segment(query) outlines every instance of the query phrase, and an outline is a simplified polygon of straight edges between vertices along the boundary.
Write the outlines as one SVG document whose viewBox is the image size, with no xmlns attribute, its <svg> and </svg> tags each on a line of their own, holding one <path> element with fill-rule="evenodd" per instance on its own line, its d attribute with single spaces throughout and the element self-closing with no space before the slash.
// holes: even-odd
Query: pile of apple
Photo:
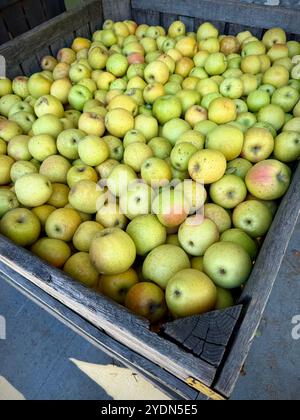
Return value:
<svg viewBox="0 0 300 420">
<path fill-rule="evenodd" d="M 61 49 L 56 58 L 47 55 L 41 62 L 42 71 L 29 77 L 0 78 L 0 227 L 1 233 L 82 283 L 104 294 L 154 323 L 168 319 L 195 315 L 233 305 L 235 295 L 247 282 L 261 244 L 271 225 L 279 202 L 288 189 L 291 181 L 293 163 L 300 158 L 300 44 L 295 41 L 288 42 L 284 31 L 279 28 L 270 29 L 260 41 L 247 31 L 235 36 L 219 36 L 218 30 L 210 23 L 203 23 L 196 33 L 186 33 L 185 25 L 178 21 L 172 24 L 167 32 L 160 26 L 138 25 L 132 21 L 118 22 L 106 21 L 103 28 L 95 33 L 92 41 L 77 37 L 70 48 Z"/>
</svg>

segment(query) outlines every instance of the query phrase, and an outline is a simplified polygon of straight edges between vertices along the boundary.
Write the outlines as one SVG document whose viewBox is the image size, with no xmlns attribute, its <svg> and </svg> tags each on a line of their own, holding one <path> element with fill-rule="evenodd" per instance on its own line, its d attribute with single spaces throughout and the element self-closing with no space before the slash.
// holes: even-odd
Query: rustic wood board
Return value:
<svg viewBox="0 0 300 420">
<path fill-rule="evenodd" d="M 275 26 L 279 26 L 291 33 L 300 34 L 300 10 L 290 8 L 276 7 L 268 7 L 256 4 L 240 3 L 237 5 L 236 1 L 226 0 L 177 0 L 175 4 L 173 0 L 152 0 L 150 4 L 148 0 L 132 0 L 132 7 L 135 9 L 151 10 L 167 14 L 174 11 L 179 15 L 193 17 L 213 21 L 227 22 L 259 28 L 269 28 Z"/>
<path fill-rule="evenodd" d="M 264 244 L 252 273 L 241 298 L 240 302 L 248 305 L 244 318 L 223 368 L 220 374 L 215 388 L 224 395 L 229 397 L 233 390 L 241 369 L 246 359 L 271 293 L 289 244 L 291 238 L 300 214 L 300 164 L 299 164 L 288 193 L 285 196 Z"/>
<path fill-rule="evenodd" d="M 165 393 L 168 388 L 172 393 L 171 397 L 176 398 L 182 398 L 188 400 L 195 400 L 199 393 L 161 368 L 110 337 L 103 331 L 95 327 L 79 316 L 74 312 L 43 291 L 28 280 L 5 265 L 0 262 L 0 278 L 9 282 L 12 286 L 25 295 L 64 324 L 98 348 L 106 353 L 113 358 L 115 358 L 126 366 L 143 375 L 155 385 L 161 388 Z"/>
<path fill-rule="evenodd" d="M 203 382 L 206 386 L 211 386 L 217 370 L 208 363 L 201 360 L 188 353 L 149 330 L 149 325 L 147 321 L 135 316 L 124 308 L 118 305 L 101 295 L 72 280 L 62 272 L 50 266 L 27 251 L 15 245 L 0 235 L 0 261 L 26 278 L 96 326 L 105 330 L 107 334 L 126 345 L 143 356 L 148 358 L 179 378 L 184 381 L 191 377 Z"/>
</svg>

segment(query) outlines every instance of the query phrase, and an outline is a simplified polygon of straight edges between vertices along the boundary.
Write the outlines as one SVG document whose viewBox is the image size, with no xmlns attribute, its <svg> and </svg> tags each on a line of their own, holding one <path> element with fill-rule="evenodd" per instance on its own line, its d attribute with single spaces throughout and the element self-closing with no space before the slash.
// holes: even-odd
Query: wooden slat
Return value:
<svg viewBox="0 0 300 420">
<path fill-rule="evenodd" d="M 243 321 L 227 359 L 216 386 L 217 390 L 226 396 L 230 396 L 233 390 L 241 369 L 246 359 L 271 293 L 289 244 L 292 235 L 300 215 L 300 163 L 293 179 L 292 184 L 282 203 L 260 253 L 254 269 L 241 298 L 242 303 L 249 304 Z"/>
<path fill-rule="evenodd" d="M 47 20 L 42 3 L 40 1 L 32 0 L 23 0 L 22 5 L 23 8 L 25 12 L 26 18 L 30 26 L 30 28 L 34 28 L 42 23 Z"/>
<path fill-rule="evenodd" d="M 226 309 L 227 310 L 213 312 L 199 316 L 195 316 L 178 320 L 168 323 L 163 326 L 163 330 L 166 336 L 170 338 L 184 348 L 186 348 L 201 359 L 216 367 L 219 367 L 223 359 L 227 346 L 240 316 L 242 309 L 242 305 Z"/>
<path fill-rule="evenodd" d="M 0 46 L 2 42 L 3 43 L 4 43 L 10 40 L 10 36 L 8 31 L 7 30 L 6 26 L 2 17 L 0 13 Z"/>
<path fill-rule="evenodd" d="M 228 34 L 231 35 L 236 35 L 240 32 L 246 31 L 250 31 L 253 35 L 259 38 L 263 38 L 262 37 L 264 30 L 260 28 L 251 27 L 249 26 L 236 24 L 234 23 L 230 23 L 228 26 Z"/>
<path fill-rule="evenodd" d="M 89 4 L 82 8 L 67 12 L 37 27 L 18 38 L 7 43 L 0 47 L 0 54 L 6 58 L 8 70 L 13 65 L 17 63 L 21 63 L 26 60 L 33 54 L 48 46 L 51 46 L 51 50 L 54 50 L 54 54 L 58 49 L 64 46 L 63 38 L 74 31 L 78 30 L 84 25 L 88 24 L 91 19 L 101 10 L 101 0 L 97 0 Z"/>
<path fill-rule="evenodd" d="M 111 19 L 115 21 L 121 21 L 129 19 L 131 19 L 132 14 L 131 11 L 131 4 L 130 0 L 102 0 L 102 4 L 103 10 L 104 20 Z"/>
<path fill-rule="evenodd" d="M 191 17 L 183 16 L 179 16 L 179 20 L 183 22 L 185 24 L 187 32 L 194 32 L 195 30 L 195 19 Z"/>
<path fill-rule="evenodd" d="M 36 55 L 31 55 L 33 56 L 27 59 L 28 60 L 23 61 L 21 66 L 23 71 L 26 76 L 29 76 L 36 72 L 40 71 L 40 63 Z"/>
<path fill-rule="evenodd" d="M 2 13 L 2 17 L 4 20 L 8 29 L 12 36 L 13 37 L 15 37 L 29 30 L 30 28 L 25 17 L 23 9 L 21 3 L 17 3 L 13 5 L 4 9 Z"/>
<path fill-rule="evenodd" d="M 278 7 L 270 7 L 251 3 L 251 4 L 239 2 L 238 6 L 235 1 L 227 0 L 226 1 L 220 0 L 177 0 L 175 4 L 173 0 L 152 0 L 150 4 L 148 0 L 132 0 L 132 7 L 146 10 L 150 10 L 167 13 L 176 9 L 176 14 L 214 21 L 224 21 L 261 28 L 269 28 L 274 26 L 278 26 L 292 33 L 300 34 L 300 10 L 290 8 Z"/>
<path fill-rule="evenodd" d="M 178 15 L 170 13 L 162 13 L 161 16 L 161 23 L 163 27 L 167 30 L 168 30 L 171 25 L 174 21 L 178 20 Z"/>
<path fill-rule="evenodd" d="M 176 399 L 179 397 L 188 400 L 195 400 L 197 397 L 197 391 L 193 389 L 150 361 L 134 352 L 129 348 L 111 338 L 104 332 L 89 323 L 65 306 L 46 293 L 22 276 L 0 262 L 0 273 L 1 277 L 0 281 L 4 279 L 6 281 L 36 304 L 41 307 L 64 324 L 100 350 L 105 352 L 111 357 L 117 360 L 134 371 L 143 375 L 155 385 L 162 389 L 163 393 L 170 389 L 170 396 Z"/>
<path fill-rule="evenodd" d="M 81 27 L 77 30 L 76 31 L 76 35 L 79 37 L 89 38 L 88 39 L 91 37 L 91 31 L 88 23 L 87 23 Z"/>
<path fill-rule="evenodd" d="M 20 1 L 21 0 L 1 0 L 1 9 L 5 9 L 5 8 L 10 6 Z"/>
<path fill-rule="evenodd" d="M 0 261 L 26 278 L 96 326 L 106 331 L 106 333 L 138 353 L 154 362 L 184 381 L 191 377 L 195 378 L 206 385 L 211 386 L 217 370 L 207 363 L 182 350 L 177 346 L 162 338 L 149 330 L 148 321 L 135 316 L 124 308 L 118 305 L 101 295 L 72 280 L 62 272 L 48 265 L 27 251 L 15 245 L 0 235 Z"/>
<path fill-rule="evenodd" d="M 43 3 L 45 12 L 46 14 L 46 19 L 49 20 L 65 11 L 65 9 L 64 0 L 38 0 L 41 1 Z"/>
</svg>

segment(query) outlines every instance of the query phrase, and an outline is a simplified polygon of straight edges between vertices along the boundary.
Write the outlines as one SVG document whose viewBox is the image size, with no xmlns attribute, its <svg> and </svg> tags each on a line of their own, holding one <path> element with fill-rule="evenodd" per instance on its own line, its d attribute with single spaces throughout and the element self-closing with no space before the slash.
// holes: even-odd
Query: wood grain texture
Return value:
<svg viewBox="0 0 300 420">
<path fill-rule="evenodd" d="M 253 271 L 244 291 L 240 301 L 248 306 L 244 318 L 223 368 L 217 381 L 216 388 L 221 393 L 226 396 L 230 396 L 233 390 L 241 369 L 246 359 L 271 293 L 289 244 L 292 235 L 300 214 L 300 164 L 299 164 L 288 192 L 284 198 L 271 228 L 265 241 Z"/>
<path fill-rule="evenodd" d="M 300 34 L 300 29 L 299 23 L 300 19 L 300 10 L 278 7 L 270 7 L 256 4 L 240 3 L 237 5 L 236 1 L 226 0 L 200 0 L 196 1 L 192 0 L 177 0 L 175 5 L 174 0 L 152 0 L 150 5 L 148 0 L 132 0 L 132 7 L 147 10 L 157 11 L 163 13 L 168 13 L 175 11 L 180 15 L 194 17 L 206 20 L 215 21 L 234 23 L 244 25 L 261 28 L 269 28 L 275 26 L 279 26 L 291 33 Z"/>
<path fill-rule="evenodd" d="M 62 272 L 48 265 L 27 251 L 15 245 L 0 235 L 0 261 L 26 278 L 96 326 L 104 330 L 111 336 L 128 347 L 157 364 L 184 381 L 189 377 L 193 377 L 206 385 L 211 386 L 217 370 L 207 363 L 193 356 L 149 330 L 149 325 L 147 321 L 135 316 L 124 308 L 118 305 L 101 295 L 72 280 Z"/>
<path fill-rule="evenodd" d="M 85 6 L 85 7 L 67 12 L 35 28 L 16 39 L 9 42 L 0 47 L 0 54 L 6 58 L 8 71 L 11 66 L 17 63 L 20 64 L 34 54 L 38 53 L 42 49 L 50 45 L 52 50 L 56 51 L 64 45 L 63 41 L 64 37 L 73 32 L 85 27 L 99 12 L 101 9 L 101 0 L 97 0 Z"/>
<path fill-rule="evenodd" d="M 199 316 L 195 316 L 178 320 L 168 323 L 163 326 L 163 330 L 166 336 L 170 338 L 184 348 L 190 351 L 201 359 L 216 367 L 219 367 L 223 359 L 227 347 L 242 310 L 242 306 L 240 305 L 235 307 L 227 309 L 223 311 L 217 311 Z"/>
<path fill-rule="evenodd" d="M 188 400 L 195 400 L 198 395 L 197 391 L 193 389 L 182 381 L 178 381 L 175 377 L 158 366 L 110 337 L 103 331 L 93 326 L 74 312 L 43 291 L 28 280 L 4 264 L 0 263 L 0 282 L 3 278 L 11 285 L 26 296 L 32 301 L 41 307 L 93 345 L 113 358 L 117 360 L 134 371 L 143 375 L 155 385 L 159 387 L 165 393 L 167 388 L 171 391 L 170 396 L 176 399 L 181 398 Z"/>
<path fill-rule="evenodd" d="M 105 20 L 111 19 L 115 21 L 121 21 L 129 19 L 131 19 L 131 4 L 130 0 L 102 0 L 103 13 L 104 19 Z"/>
</svg>

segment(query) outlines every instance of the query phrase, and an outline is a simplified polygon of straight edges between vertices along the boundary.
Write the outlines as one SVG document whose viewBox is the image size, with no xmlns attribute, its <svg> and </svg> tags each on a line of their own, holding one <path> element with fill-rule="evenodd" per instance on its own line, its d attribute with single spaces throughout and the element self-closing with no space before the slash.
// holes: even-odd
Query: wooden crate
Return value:
<svg viewBox="0 0 300 420">
<path fill-rule="evenodd" d="M 103 343 L 109 335 L 122 348 L 128 348 L 125 359 L 135 361 L 135 366 L 142 371 L 151 371 L 165 383 L 173 387 L 183 398 L 222 399 L 230 397 L 252 342 L 277 276 L 300 212 L 300 168 L 299 164 L 289 190 L 282 202 L 271 229 L 266 239 L 252 274 L 237 306 L 226 310 L 172 322 L 164 326 L 160 332 L 152 332 L 148 322 L 134 315 L 121 306 L 73 281 L 60 271 L 46 264 L 25 250 L 18 247 L 0 235 L 0 271 L 14 283 L 38 298 L 36 290 L 42 290 L 75 312 L 100 330 Z M 287 31 L 291 39 L 298 39 L 300 34 L 300 11 L 283 8 L 254 5 L 232 1 L 214 0 L 152 0 L 150 4 L 144 0 L 92 0 L 84 7 L 64 14 L 26 33 L 16 40 L 11 41 L 0 47 L 0 53 L 6 58 L 8 76 L 13 77 L 20 74 L 29 74 L 38 70 L 40 57 L 50 53 L 56 54 L 59 48 L 70 45 L 74 36 L 90 36 L 94 30 L 99 29 L 105 19 L 122 20 L 132 18 L 141 23 L 168 25 L 174 20 L 179 18 L 185 22 L 189 30 L 193 30 L 204 20 L 212 20 L 223 33 L 234 33 L 248 28 L 260 37 L 265 29 L 275 26 L 281 26 Z M 102 345 L 108 352 L 107 345 Z M 193 393 L 186 390 L 191 388 Z"/>
<path fill-rule="evenodd" d="M 65 10 L 64 0 L 2 0 L 0 3 L 0 44 L 8 41 L 11 39 L 16 37 L 64 12 Z"/>
</svg>

